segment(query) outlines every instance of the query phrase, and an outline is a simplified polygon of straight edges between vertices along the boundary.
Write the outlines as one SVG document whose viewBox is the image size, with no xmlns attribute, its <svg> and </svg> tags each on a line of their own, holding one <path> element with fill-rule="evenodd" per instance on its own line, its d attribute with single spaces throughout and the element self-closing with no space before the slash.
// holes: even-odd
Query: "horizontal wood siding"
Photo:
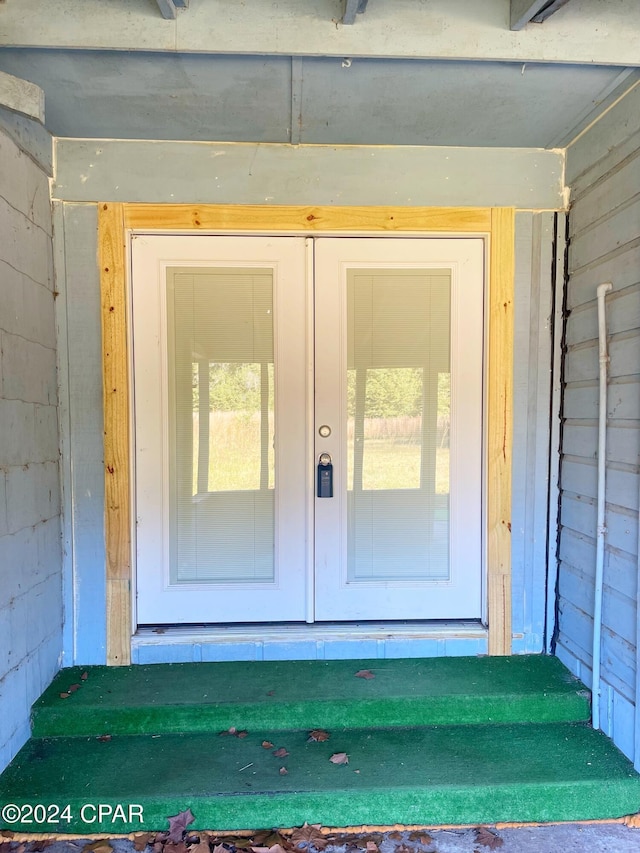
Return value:
<svg viewBox="0 0 640 853">
<path fill-rule="evenodd" d="M 610 280 L 614 288 L 607 297 L 610 386 L 609 390 L 607 435 L 606 540 L 604 576 L 601 716 L 603 728 L 627 755 L 640 764 L 640 755 L 634 741 L 636 727 L 638 598 L 638 531 L 640 439 L 640 118 L 640 88 L 636 88 L 568 149 L 567 170 L 572 189 L 566 341 L 563 438 L 561 450 L 561 530 L 559 552 L 559 615 L 558 654 L 588 685 L 591 681 L 596 535 L 598 380 L 598 342 L 596 286 Z"/>
</svg>

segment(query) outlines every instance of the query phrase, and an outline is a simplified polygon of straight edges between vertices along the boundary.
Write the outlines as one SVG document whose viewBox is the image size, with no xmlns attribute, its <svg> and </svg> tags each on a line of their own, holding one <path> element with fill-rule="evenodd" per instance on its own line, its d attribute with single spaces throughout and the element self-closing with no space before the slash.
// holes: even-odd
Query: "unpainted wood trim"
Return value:
<svg viewBox="0 0 640 853">
<path fill-rule="evenodd" d="M 127 298 L 123 205 L 119 203 L 100 203 L 98 211 L 98 258 L 100 266 L 103 372 L 104 438 L 107 638 L 107 664 L 130 664 L 131 652 L 131 501 L 130 497 L 131 445 L 129 430 L 129 384 Z"/>
<path fill-rule="evenodd" d="M 347 232 L 392 232 L 399 231 L 464 233 L 471 232 L 489 232 L 491 228 L 491 211 L 486 208 L 446 208 L 336 207 L 213 205 L 193 206 L 189 205 L 124 204 L 125 226 L 134 230 L 189 231 L 213 231 L 326 232 L 342 231 Z"/>
<path fill-rule="evenodd" d="M 101 203 L 99 207 L 99 258 L 101 267 L 105 441 L 105 486 L 106 512 L 108 664 L 130 663 L 131 633 L 131 449 L 128 377 L 129 368 L 125 252 L 126 229 L 148 231 L 312 233 L 333 232 L 404 232 L 490 235 L 489 290 L 487 426 L 487 574 L 489 655 L 509 654 L 511 650 L 511 466 L 512 459 L 514 236 L 514 208 L 424 208 L 176 205 Z"/>
<path fill-rule="evenodd" d="M 487 558 L 488 564 L 487 581 L 489 638 L 488 649 L 490 655 L 510 654 L 512 638 L 511 563 L 511 475 L 512 463 L 514 280 L 515 272 L 515 218 L 513 209 L 495 207 L 491 213 L 492 219 L 490 247 L 487 418 Z"/>
</svg>

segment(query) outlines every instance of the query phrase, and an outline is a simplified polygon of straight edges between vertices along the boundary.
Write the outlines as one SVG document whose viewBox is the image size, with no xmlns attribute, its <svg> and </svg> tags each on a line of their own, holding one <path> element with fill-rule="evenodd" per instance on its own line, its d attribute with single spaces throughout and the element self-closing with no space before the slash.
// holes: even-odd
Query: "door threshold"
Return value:
<svg viewBox="0 0 640 853">
<path fill-rule="evenodd" d="M 487 654 L 488 630 L 478 621 L 456 621 L 427 622 L 374 622 L 306 624 L 302 623 L 287 623 L 193 626 L 146 626 L 138 629 L 132 639 L 132 663 L 161 663 L 199 661 L 342 659 L 457 656 Z"/>
</svg>

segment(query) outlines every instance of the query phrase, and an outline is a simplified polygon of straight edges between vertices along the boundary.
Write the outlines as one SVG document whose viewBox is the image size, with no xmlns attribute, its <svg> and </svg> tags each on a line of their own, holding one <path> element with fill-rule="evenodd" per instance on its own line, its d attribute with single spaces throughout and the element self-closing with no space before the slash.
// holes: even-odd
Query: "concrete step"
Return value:
<svg viewBox="0 0 640 853">
<path fill-rule="evenodd" d="M 229 728 L 277 730 L 284 729 L 397 727 L 494 723 L 584 721 L 589 719 L 589 694 L 556 658 L 545 656 L 454 658 L 206 663 L 73 668 L 63 670 L 32 708 L 33 737 L 115 734 L 160 734 L 184 732 L 215 732 Z M 374 677 L 357 677 L 359 671 Z"/>
<path fill-rule="evenodd" d="M 0 802 L 12 804 L 18 812 L 1 812 L 0 828 L 51 833 L 158 831 L 168 828 L 168 817 L 190 808 L 196 820 L 191 827 L 215 831 L 298 826 L 306 822 L 329 826 L 413 824 L 489 824 L 500 821 L 569 821 L 613 818 L 637 811 L 640 800 L 640 776 L 605 736 L 582 723 L 519 723 L 384 729 L 366 728 L 331 731 L 329 740 L 309 743 L 307 731 L 274 729 L 249 730 L 245 737 L 198 732 L 178 734 L 114 735 L 110 738 L 63 737 L 30 740 L 0 779 Z M 333 764 L 330 756 L 343 753 L 349 757 L 346 764 Z M 273 755 L 281 747 L 289 754 Z M 40 804 L 37 813 L 26 806 Z"/>
</svg>

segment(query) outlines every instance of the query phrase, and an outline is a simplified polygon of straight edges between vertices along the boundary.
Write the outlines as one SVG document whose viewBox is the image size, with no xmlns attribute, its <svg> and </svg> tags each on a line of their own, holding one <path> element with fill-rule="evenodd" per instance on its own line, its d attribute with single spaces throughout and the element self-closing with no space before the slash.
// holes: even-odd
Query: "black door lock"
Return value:
<svg viewBox="0 0 640 853">
<path fill-rule="evenodd" d="M 317 498 L 329 498 L 333 497 L 333 467 L 331 457 L 328 453 L 322 453 L 319 457 L 317 469 Z"/>
</svg>

